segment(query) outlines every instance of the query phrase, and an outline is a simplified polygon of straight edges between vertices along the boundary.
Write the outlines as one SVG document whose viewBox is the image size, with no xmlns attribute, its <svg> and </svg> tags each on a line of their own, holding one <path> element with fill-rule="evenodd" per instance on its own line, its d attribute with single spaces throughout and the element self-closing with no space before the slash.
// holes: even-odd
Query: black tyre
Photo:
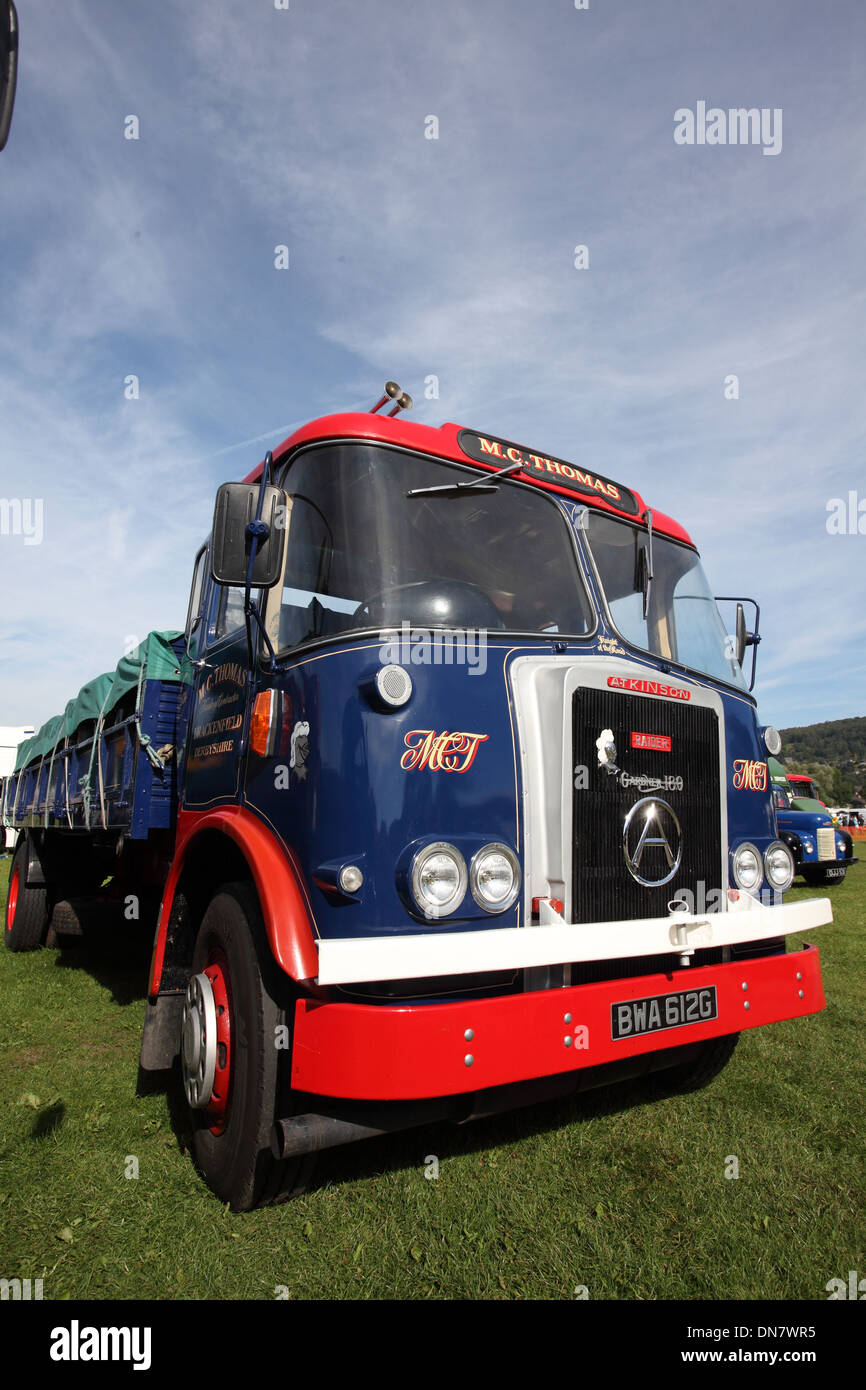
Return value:
<svg viewBox="0 0 866 1390">
<path fill-rule="evenodd" d="M 664 1088 L 681 1093 L 686 1093 L 703 1089 L 724 1069 L 733 1054 L 739 1039 L 739 1033 L 707 1040 L 696 1045 L 689 1045 L 690 1054 L 697 1047 L 697 1055 L 691 1056 L 690 1060 L 658 1072 L 657 1079 Z"/>
<path fill-rule="evenodd" d="M 820 886 L 838 884 L 844 881 L 847 871 L 847 865 L 839 864 L 829 868 L 802 868 L 801 872 L 804 879 L 809 886 Z"/>
<path fill-rule="evenodd" d="M 16 849 L 12 864 L 7 897 L 4 935 L 7 948 L 13 951 L 25 951 L 38 949 L 44 944 L 48 928 L 50 910 L 46 887 L 26 886 L 26 877 L 28 850 L 26 840 L 21 839 Z"/>
<path fill-rule="evenodd" d="M 193 954 L 192 978 L 185 1005 L 181 1057 L 182 1074 L 194 1126 L 193 1151 L 197 1165 L 212 1192 L 238 1212 L 296 1195 L 305 1187 L 312 1169 L 312 1158 L 277 1160 L 270 1147 L 274 1118 L 291 1114 L 290 1048 L 277 1045 L 291 1034 L 294 998 L 291 981 L 278 970 L 271 955 L 256 894 L 248 883 L 227 884 L 211 901 L 202 920 Z M 201 1041 L 213 1022 L 215 1044 Z"/>
</svg>

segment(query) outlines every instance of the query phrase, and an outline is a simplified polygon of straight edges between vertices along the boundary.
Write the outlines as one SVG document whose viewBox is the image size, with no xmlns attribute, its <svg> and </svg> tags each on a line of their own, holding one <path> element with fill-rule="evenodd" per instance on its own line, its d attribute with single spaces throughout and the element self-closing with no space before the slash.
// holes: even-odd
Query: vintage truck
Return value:
<svg viewBox="0 0 866 1390">
<path fill-rule="evenodd" d="M 776 829 L 767 762 L 779 736 L 761 724 L 741 665 L 749 643 L 741 606 L 732 644 L 687 531 L 584 458 L 575 463 L 469 427 L 412 425 L 400 411 L 410 400 L 391 382 L 372 410 L 316 418 L 287 439 L 242 481 L 219 488 L 211 533 L 195 557 L 185 632 L 158 633 L 83 691 L 24 748 L 3 790 L 3 820 L 23 833 L 12 867 L 5 936 L 11 949 L 32 948 L 86 920 L 88 902 L 112 892 L 120 932 L 126 898 L 153 899 L 156 924 L 140 1061 L 145 1072 L 180 1068 L 198 1168 L 219 1198 L 242 1210 L 299 1189 L 315 1150 L 436 1120 L 461 1121 L 662 1068 L 673 1086 L 704 1085 L 727 1061 L 742 1030 L 819 1011 L 824 1004 L 818 952 L 801 934 L 833 920 L 827 899 L 783 903 L 795 862 Z"/>
<path fill-rule="evenodd" d="M 796 873 L 801 875 L 808 885 L 831 885 L 845 880 L 848 867 L 858 861 L 853 852 L 853 839 L 846 829 L 836 824 L 829 810 L 817 796 L 814 784 L 807 776 L 788 773 L 779 761 L 772 757 L 768 761 L 778 833 L 793 855 Z"/>
</svg>

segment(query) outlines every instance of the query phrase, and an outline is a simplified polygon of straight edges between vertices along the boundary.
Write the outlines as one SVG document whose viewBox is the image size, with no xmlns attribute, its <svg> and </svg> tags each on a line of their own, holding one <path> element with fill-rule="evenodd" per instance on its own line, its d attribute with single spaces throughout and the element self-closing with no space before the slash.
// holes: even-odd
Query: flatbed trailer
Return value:
<svg viewBox="0 0 866 1390">
<path fill-rule="evenodd" d="M 184 644 L 182 634 L 153 633 L 111 673 L 107 673 L 85 686 L 63 715 L 49 721 L 20 747 L 17 760 L 20 765 L 3 783 L 2 812 L 4 823 L 35 831 L 52 829 L 117 832 L 141 841 L 154 831 L 172 829 L 175 823 L 177 802 L 175 749 L 186 730 L 178 726 L 178 705 Z"/>
<path fill-rule="evenodd" d="M 185 725 L 178 715 L 183 676 L 184 634 L 153 632 L 114 669 L 85 684 L 61 715 L 53 717 L 18 747 L 16 768 L 0 782 L 0 814 L 3 826 L 18 831 L 19 841 L 10 876 L 5 945 L 14 950 L 29 950 L 45 942 L 49 919 L 58 933 L 80 934 L 79 914 L 88 893 L 93 897 L 106 876 L 115 879 L 114 897 L 121 888 L 153 896 L 158 865 L 170 862 L 178 807 L 176 748 L 185 739 Z"/>
</svg>

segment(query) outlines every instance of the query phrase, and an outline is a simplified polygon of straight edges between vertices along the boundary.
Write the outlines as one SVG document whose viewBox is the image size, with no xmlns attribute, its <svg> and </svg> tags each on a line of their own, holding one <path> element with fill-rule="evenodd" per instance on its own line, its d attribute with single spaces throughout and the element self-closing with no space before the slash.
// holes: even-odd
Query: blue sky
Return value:
<svg viewBox="0 0 866 1390">
<path fill-rule="evenodd" d="M 21 47 L 18 99 L 9 144 L 0 157 L 0 499 L 42 499 L 44 539 L 0 534 L 0 724 L 41 723 L 95 673 L 113 667 L 129 636 L 183 624 L 194 552 L 209 527 L 215 486 L 244 472 L 300 422 L 336 410 L 368 407 L 391 376 L 412 393 L 419 422 L 462 421 L 584 465 L 633 487 L 692 531 L 716 592 L 755 595 L 763 606 L 758 691 L 762 720 L 783 726 L 866 713 L 866 538 L 827 533 L 829 499 L 866 496 L 864 457 L 864 7 L 855 0 L 803 3 L 594 0 L 582 11 L 570 0 L 291 0 L 287 11 L 268 1 L 19 0 Z M 675 144 L 675 111 L 707 107 L 781 109 L 781 146 Z M 274 269 L 276 245 L 289 246 L 289 270 Z M 124 399 L 124 379 L 139 377 L 140 399 Z M 126 116 L 138 117 L 139 140 L 124 139 Z M 589 247 L 589 268 L 574 268 L 577 244 Z M 439 399 L 424 399 L 424 379 L 438 377 Z M 728 375 L 739 377 L 739 400 L 724 398 Z"/>
</svg>

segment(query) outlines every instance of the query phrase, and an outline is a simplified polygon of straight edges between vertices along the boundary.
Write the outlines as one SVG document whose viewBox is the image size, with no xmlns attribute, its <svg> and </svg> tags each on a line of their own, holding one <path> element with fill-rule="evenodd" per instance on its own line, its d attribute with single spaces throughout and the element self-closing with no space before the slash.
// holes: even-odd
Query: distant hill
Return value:
<svg viewBox="0 0 866 1390">
<path fill-rule="evenodd" d="M 781 730 L 782 744 L 781 760 L 789 771 L 806 773 L 816 781 L 823 800 L 829 805 L 841 805 L 866 800 L 866 717 L 853 717 L 848 719 L 831 721 Z"/>
<path fill-rule="evenodd" d="M 848 719 L 829 721 L 808 726 L 794 727 L 781 730 L 783 745 L 783 754 L 795 759 L 809 758 L 833 764 L 852 763 L 866 767 L 866 717 L 853 717 Z"/>
</svg>

